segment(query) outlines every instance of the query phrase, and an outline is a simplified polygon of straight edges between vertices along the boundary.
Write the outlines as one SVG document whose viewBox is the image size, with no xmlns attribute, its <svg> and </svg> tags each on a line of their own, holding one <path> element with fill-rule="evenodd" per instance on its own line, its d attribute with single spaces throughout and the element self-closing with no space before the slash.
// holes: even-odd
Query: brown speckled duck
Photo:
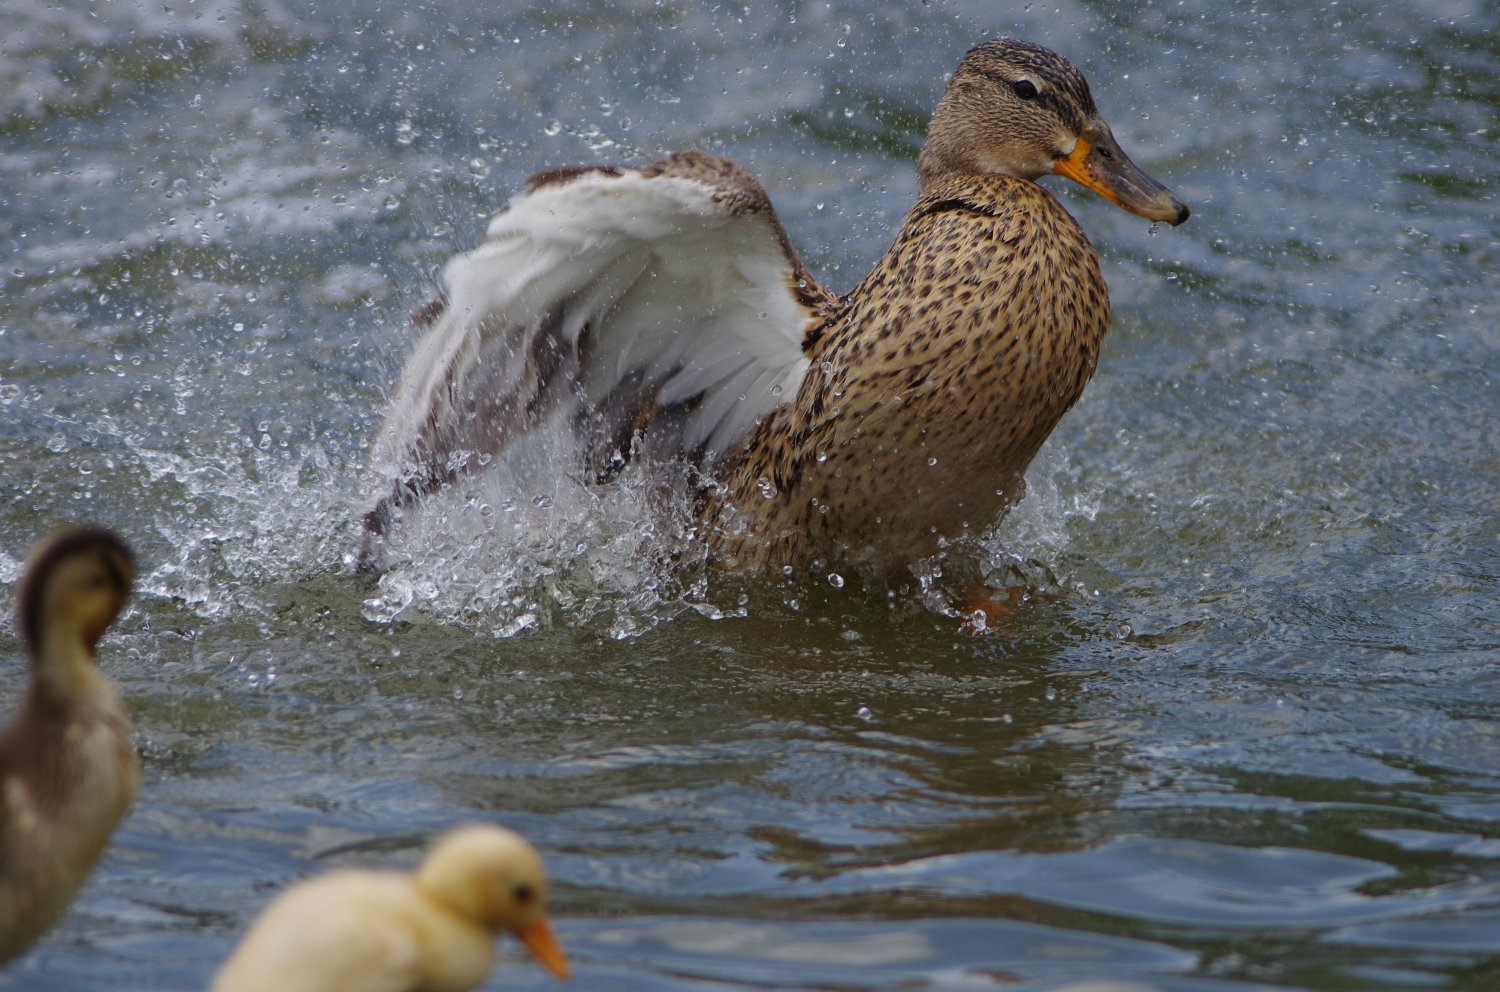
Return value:
<svg viewBox="0 0 1500 992">
<path fill-rule="evenodd" d="M 936 111 L 918 164 L 921 190 L 884 259 L 847 297 L 830 294 L 804 269 L 762 187 L 739 165 L 697 151 L 681 152 L 646 168 L 576 167 L 541 173 L 491 223 L 484 243 L 446 266 L 444 294 L 418 316 L 428 327 L 398 383 L 373 451 L 366 562 L 402 507 L 489 460 L 519 434 L 551 422 L 579 435 L 588 465 L 602 481 L 634 455 L 691 464 L 702 481 L 703 531 L 719 563 L 741 570 L 849 566 L 891 579 L 952 540 L 983 531 L 1020 494 L 1027 465 L 1092 375 L 1111 311 L 1095 252 L 1079 225 L 1035 179 L 1050 172 L 1067 176 L 1141 217 L 1180 225 L 1190 215 L 1186 204 L 1130 162 L 1100 115 L 1081 72 L 1051 50 L 1014 39 L 981 43 L 964 57 Z"/>
<path fill-rule="evenodd" d="M 30 560 L 18 593 L 17 623 L 31 654 L 32 680 L 17 715 L 0 734 L 0 962 L 19 956 L 59 919 L 103 852 L 112 833 L 133 802 L 140 776 L 140 764 L 131 743 L 132 723 L 117 687 L 95 666 L 95 646 L 129 599 L 134 573 L 131 555 L 121 541 L 106 530 L 86 528 L 65 531 L 39 547 Z"/>
</svg>

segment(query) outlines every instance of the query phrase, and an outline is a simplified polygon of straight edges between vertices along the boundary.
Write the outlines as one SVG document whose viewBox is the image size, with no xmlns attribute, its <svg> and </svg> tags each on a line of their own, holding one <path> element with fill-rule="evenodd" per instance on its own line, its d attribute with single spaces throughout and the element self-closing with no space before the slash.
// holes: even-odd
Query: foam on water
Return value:
<svg viewBox="0 0 1500 992">
<path fill-rule="evenodd" d="M 563 623 L 604 624 L 612 638 L 635 636 L 689 608 L 714 619 L 745 615 L 747 598 L 740 584 L 712 570 L 688 493 L 658 485 L 649 466 L 635 463 L 608 484 L 590 484 L 572 470 L 571 444 L 556 431 L 515 444 L 488 469 L 406 511 L 386 542 L 376 594 L 365 600 L 364 616 L 373 622 L 455 622 L 502 637 Z M 1055 591 L 1059 582 L 1049 566 L 1066 546 L 1068 518 L 1091 513 L 1088 499 L 1063 497 L 1065 457 L 1057 454 L 1038 464 L 1027 499 L 983 537 L 911 566 L 914 592 L 927 609 L 953 616 L 949 595 L 957 582 L 987 578 L 1000 590 L 1014 585 Z M 848 578 L 837 572 L 804 576 L 786 588 L 791 598 L 820 581 L 841 589 Z"/>
<path fill-rule="evenodd" d="M 458 622 L 501 637 L 552 625 L 564 618 L 570 623 L 603 624 L 611 637 L 631 637 L 690 607 L 715 618 L 738 610 L 714 604 L 702 544 L 685 494 L 661 491 L 644 465 L 632 465 L 607 485 L 590 485 L 567 466 L 578 465 L 561 430 L 533 434 L 512 445 L 491 467 L 409 509 L 391 531 L 383 550 L 383 568 L 376 593 L 365 602 L 364 617 L 375 622 L 410 621 Z"/>
<path fill-rule="evenodd" d="M 737 986 L 1162 990 L 1492 988 L 1496 948 L 1500 655 L 1494 287 L 1496 13 L 1474 0 L 1357 11 L 1286 3 L 1057 4 L 1007 9 L 966 0 L 894 4 L 557 0 L 545 5 L 217 0 L 67 4 L 11 0 L 0 48 L 0 183 L 13 251 L 0 271 L 0 449 L 9 498 L 0 504 L 0 634 L 13 699 L 26 663 L 8 616 L 25 549 L 45 527 L 88 518 L 125 532 L 145 572 L 140 593 L 104 643 L 100 660 L 130 698 L 148 774 L 136 809 L 61 928 L 5 976 L 23 989 L 200 988 L 275 885 L 346 859 L 404 864 L 420 838 L 459 818 L 503 818 L 546 846 L 560 925 L 584 986 L 674 990 Z M 986 535 L 923 564 L 894 609 L 848 576 L 743 583 L 705 568 L 685 511 L 629 471 L 609 487 L 582 485 L 547 448 L 524 449 L 404 516 L 375 575 L 356 572 L 364 449 L 414 334 L 404 318 L 532 170 L 601 159 L 628 163 L 692 145 L 735 158 L 761 178 L 811 272 L 847 291 L 882 251 L 916 187 L 912 164 L 931 105 L 963 48 L 998 31 L 1046 43 L 1079 62 L 1128 151 L 1194 205 L 1192 223 L 1149 239 L 1139 219 L 1047 179 L 1099 248 L 1117 317 L 1094 380 L 1031 470 L 1027 498 Z M 946 583 L 983 578 L 1052 592 L 984 638 L 947 616 Z M 543 980 L 520 965 L 497 981 Z"/>
</svg>

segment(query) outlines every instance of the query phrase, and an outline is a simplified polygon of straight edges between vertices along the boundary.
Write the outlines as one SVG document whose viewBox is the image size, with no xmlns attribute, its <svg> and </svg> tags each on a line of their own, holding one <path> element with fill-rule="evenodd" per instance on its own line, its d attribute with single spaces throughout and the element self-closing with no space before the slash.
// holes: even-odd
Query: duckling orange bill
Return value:
<svg viewBox="0 0 1500 992">
<path fill-rule="evenodd" d="M 569 979 L 571 972 L 570 962 L 548 918 L 544 918 L 514 931 L 514 935 L 543 966 L 556 977 L 563 980 Z"/>
<path fill-rule="evenodd" d="M 1099 194 L 1127 211 L 1154 221 L 1163 221 L 1175 226 L 1187 221 L 1191 212 L 1186 204 L 1162 184 L 1141 169 L 1129 158 L 1102 121 L 1096 121 L 1078 140 L 1071 153 L 1056 160 L 1053 171 Z"/>
</svg>

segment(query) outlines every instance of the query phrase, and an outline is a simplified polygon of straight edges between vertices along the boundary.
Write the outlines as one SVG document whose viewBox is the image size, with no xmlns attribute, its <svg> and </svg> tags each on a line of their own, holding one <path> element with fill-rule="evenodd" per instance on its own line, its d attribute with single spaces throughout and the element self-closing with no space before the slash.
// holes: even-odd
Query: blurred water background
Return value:
<svg viewBox="0 0 1500 992">
<path fill-rule="evenodd" d="M 553 905 L 582 990 L 1411 990 L 1500 988 L 1500 343 L 1496 319 L 1500 10 L 1488 2 L 1090 2 L 555 0 L 546 4 L 279 0 L 8 1 L 0 54 L 0 663 L 6 701 L 18 694 L 26 669 L 10 614 L 24 553 L 41 532 L 81 519 L 117 527 L 138 550 L 143 587 L 101 654 L 132 700 L 148 773 L 137 807 L 61 928 L 0 977 L 0 989 L 199 989 L 270 894 L 303 874 L 342 864 L 410 864 L 433 830 L 473 817 L 512 824 L 543 848 L 557 885 Z M 584 161 L 642 162 L 681 146 L 732 156 L 761 177 L 811 270 L 845 292 L 883 251 L 915 189 L 914 164 L 928 113 L 967 47 L 1006 33 L 1053 46 L 1081 66 L 1126 150 L 1194 207 L 1187 226 L 1160 231 L 1089 194 L 1051 183 L 1100 248 L 1117 315 L 1096 379 L 1030 474 L 1031 497 L 989 537 L 979 565 L 1033 584 L 1040 595 L 983 637 L 968 633 L 918 586 L 889 600 L 835 584 L 728 583 L 691 567 L 668 574 L 640 549 L 668 547 L 627 486 L 592 492 L 522 459 L 447 497 L 374 579 L 351 568 L 362 453 L 441 265 L 534 170 Z M 512 946 L 487 988 L 553 988 Z"/>
</svg>

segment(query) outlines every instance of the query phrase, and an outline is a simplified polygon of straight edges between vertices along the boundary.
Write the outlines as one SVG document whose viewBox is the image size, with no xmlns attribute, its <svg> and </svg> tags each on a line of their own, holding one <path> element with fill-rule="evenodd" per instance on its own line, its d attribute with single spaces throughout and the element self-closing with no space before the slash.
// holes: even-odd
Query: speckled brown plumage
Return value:
<svg viewBox="0 0 1500 992">
<path fill-rule="evenodd" d="M 986 529 L 1020 493 L 1026 468 L 1094 371 L 1111 312 L 1095 252 L 1078 224 L 1035 179 L 1055 171 L 1134 213 L 1176 225 L 1188 217 L 1187 205 L 1131 163 L 1101 117 L 1083 75 L 1058 54 L 1022 41 L 982 43 L 966 54 L 935 111 L 918 165 L 921 190 L 886 256 L 842 299 L 822 288 L 804 269 L 761 186 L 739 165 L 697 151 L 679 152 L 647 168 L 579 167 L 541 172 L 492 224 L 486 245 L 449 263 L 445 279 L 452 299 L 410 362 L 382 430 L 375 459 L 392 485 L 365 518 L 377 538 L 396 507 L 454 477 L 481 455 L 500 451 L 515 434 L 569 409 L 592 460 L 618 465 L 641 450 L 660 462 L 689 461 L 704 482 L 703 530 L 717 564 L 736 569 L 846 567 L 892 579 L 945 544 Z"/>
<path fill-rule="evenodd" d="M 810 352 L 813 363 L 796 397 L 719 467 L 724 479 L 713 511 L 732 522 L 713 530 L 722 554 L 742 567 L 765 564 L 803 566 L 812 561 L 906 564 L 938 551 L 938 538 L 953 539 L 982 530 L 1020 493 L 1023 472 L 1061 416 L 1076 402 L 1094 369 L 1109 316 L 1107 293 L 1094 252 L 1082 230 L 1052 196 L 1033 182 L 1003 176 L 949 178 L 925 192 L 908 214 L 889 252 L 851 295 Z M 748 529 L 733 525 L 736 511 L 749 519 Z"/>
<path fill-rule="evenodd" d="M 1080 226 L 1033 178 L 1071 156 L 1080 166 L 1071 174 L 1128 209 L 1180 224 L 1188 208 L 1131 165 L 1104 124 L 1081 72 L 1041 46 L 1006 40 L 979 45 L 966 56 L 936 111 L 919 164 L 922 190 L 885 257 L 850 295 L 808 348 L 811 366 L 794 401 L 766 421 L 716 468 L 723 480 L 710 502 L 711 538 L 722 558 L 740 568 L 852 565 L 889 576 L 951 541 L 983 531 L 1022 493 L 1024 472 L 1061 417 L 1077 401 L 1094 370 L 1111 311 L 1096 254 Z"/>
</svg>

